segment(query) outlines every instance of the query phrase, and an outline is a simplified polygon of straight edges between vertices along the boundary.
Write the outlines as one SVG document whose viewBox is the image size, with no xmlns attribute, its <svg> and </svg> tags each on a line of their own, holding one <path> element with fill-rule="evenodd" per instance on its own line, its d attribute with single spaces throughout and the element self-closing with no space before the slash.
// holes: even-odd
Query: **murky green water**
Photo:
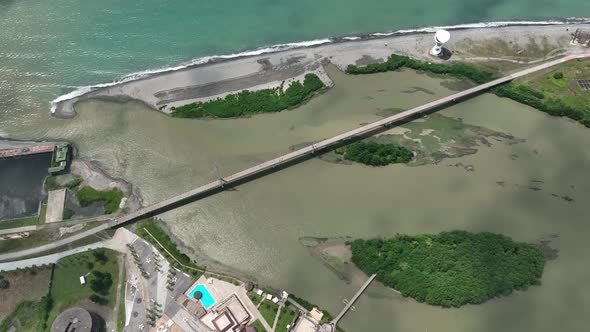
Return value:
<svg viewBox="0 0 590 332">
<path fill-rule="evenodd" d="M 375 168 L 358 165 L 340 165 L 314 159 L 168 213 L 164 217 L 173 233 L 201 255 L 278 288 L 284 288 L 336 312 L 343 306 L 342 300 L 355 292 L 361 280 L 346 285 L 297 242 L 301 236 L 331 237 L 340 236 L 369 237 L 459 229 L 500 232 L 522 241 L 551 240 L 550 246 L 559 250 L 559 257 L 547 264 L 541 286 L 480 305 L 454 309 L 440 309 L 403 298 L 374 284 L 341 324 L 348 331 L 581 331 L 586 329 L 587 309 L 590 305 L 590 271 L 586 266 L 590 245 L 587 239 L 590 233 L 585 203 L 590 196 L 590 181 L 588 177 L 590 131 L 563 119 L 552 118 L 516 103 L 490 95 L 484 95 L 441 111 L 444 115 L 463 118 L 465 122 L 512 134 L 527 141 L 513 145 L 492 141 L 492 147 L 483 147 L 474 155 L 421 167 L 394 166 Z M 216 178 L 215 163 L 224 175 L 286 152 L 290 146 L 323 138 L 380 118 L 376 113 L 390 107 L 408 108 L 450 93 L 438 79 L 405 71 L 361 77 L 347 77 L 337 72 L 331 72 L 337 86 L 298 110 L 258 116 L 249 119 L 193 121 L 167 118 L 136 103 L 120 104 L 92 101 L 80 105 L 78 117 L 72 120 L 46 119 L 33 126 L 12 129 L 15 135 L 24 137 L 66 139 L 76 141 L 83 157 L 96 160 L 111 174 L 130 180 L 149 204 Z M 458 162 L 474 166 L 474 172 L 450 165 Z M 573 197 L 574 201 L 568 202 L 552 195 Z"/>
</svg>

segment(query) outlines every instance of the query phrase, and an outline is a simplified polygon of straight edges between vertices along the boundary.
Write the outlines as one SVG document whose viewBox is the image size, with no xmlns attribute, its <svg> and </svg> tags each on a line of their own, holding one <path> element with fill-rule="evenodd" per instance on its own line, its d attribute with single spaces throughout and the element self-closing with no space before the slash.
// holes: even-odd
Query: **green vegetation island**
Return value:
<svg viewBox="0 0 590 332">
<path fill-rule="evenodd" d="M 576 77 L 584 77 L 590 73 L 590 69 L 579 66 L 580 59 L 551 69 L 549 75 L 536 73 L 530 76 L 492 88 L 491 92 L 501 97 L 506 97 L 554 116 L 564 116 L 574 120 L 590 128 L 590 96 L 583 92 L 576 92 L 577 89 L 569 87 L 576 84 L 569 78 Z M 363 66 L 348 65 L 346 72 L 353 75 L 393 71 L 403 67 L 436 74 L 444 74 L 459 78 L 467 78 L 479 84 L 488 82 L 498 78 L 493 74 L 473 64 L 461 62 L 454 62 L 447 64 L 433 63 L 412 59 L 406 56 L 392 54 L 385 62 Z"/>
<path fill-rule="evenodd" d="M 228 95 L 223 98 L 212 100 L 205 102 L 198 102 L 192 103 L 178 107 L 171 107 L 173 117 L 184 118 L 199 118 L 206 117 L 227 118 L 238 117 L 252 114 L 277 112 L 298 106 L 311 97 L 316 92 L 326 87 L 317 75 L 311 73 L 305 75 L 303 84 L 298 81 L 293 81 L 285 90 L 282 83 L 280 87 L 269 89 L 264 89 L 256 91 L 244 90 L 238 93 Z"/>
<path fill-rule="evenodd" d="M 452 231 L 431 235 L 398 235 L 391 239 L 354 240 L 351 244 L 353 263 L 367 274 L 377 274 L 377 279 L 385 285 L 399 291 L 404 296 L 413 298 L 420 302 L 446 307 L 457 307 L 467 304 L 478 304 L 497 296 L 510 294 L 514 290 L 522 290 L 531 285 L 539 285 L 543 271 L 545 259 L 541 251 L 532 245 L 514 241 L 506 236 L 487 232 L 473 233 L 462 231 Z"/>
<path fill-rule="evenodd" d="M 336 154 L 341 155 L 343 159 L 361 163 L 372 166 L 383 166 L 396 163 L 407 163 L 413 159 L 413 152 L 404 147 L 393 144 L 379 143 L 372 141 L 362 142 L 356 142 L 346 146 L 335 149 Z"/>
</svg>

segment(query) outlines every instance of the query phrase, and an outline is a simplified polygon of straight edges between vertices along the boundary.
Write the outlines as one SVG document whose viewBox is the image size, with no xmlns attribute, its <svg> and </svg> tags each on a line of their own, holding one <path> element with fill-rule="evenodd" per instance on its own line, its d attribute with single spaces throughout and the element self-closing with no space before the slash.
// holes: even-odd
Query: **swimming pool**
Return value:
<svg viewBox="0 0 590 332">
<path fill-rule="evenodd" d="M 213 306 L 216 302 L 212 295 L 210 293 L 206 286 L 202 284 L 198 284 L 189 292 L 189 297 L 194 298 L 194 294 L 198 291 L 202 293 L 202 296 L 200 300 L 205 309 L 208 309 Z"/>
</svg>

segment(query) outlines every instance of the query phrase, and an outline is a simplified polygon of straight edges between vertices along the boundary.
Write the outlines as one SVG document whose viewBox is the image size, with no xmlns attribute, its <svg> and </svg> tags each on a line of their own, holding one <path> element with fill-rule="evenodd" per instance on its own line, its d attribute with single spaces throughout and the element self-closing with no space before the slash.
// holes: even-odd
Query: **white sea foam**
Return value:
<svg viewBox="0 0 590 332">
<path fill-rule="evenodd" d="M 229 59 L 246 56 L 251 56 L 287 50 L 296 48 L 307 47 L 330 43 L 334 43 L 333 39 L 325 38 L 321 39 L 292 43 L 280 44 L 239 53 L 224 55 L 216 55 L 197 58 L 185 63 L 180 64 L 176 66 L 143 71 L 130 74 L 122 77 L 112 82 L 88 86 L 79 87 L 69 93 L 59 96 L 51 102 L 51 113 L 55 113 L 58 103 L 79 97 L 96 89 L 112 86 L 122 83 L 140 79 L 154 74 L 180 70 L 192 66 L 202 64 L 219 59 Z M 436 30 L 443 29 L 488 28 L 510 26 L 543 25 L 559 25 L 577 23 L 590 23 L 590 18 L 578 17 L 571 17 L 564 20 L 538 21 L 503 21 L 462 24 L 449 26 L 438 26 L 426 27 L 415 29 L 406 29 L 389 32 L 373 33 L 368 36 L 377 37 L 390 36 L 396 34 L 405 34 L 421 32 L 435 32 Z M 358 40 L 363 38 L 356 36 L 348 36 L 341 38 L 345 40 Z"/>
</svg>

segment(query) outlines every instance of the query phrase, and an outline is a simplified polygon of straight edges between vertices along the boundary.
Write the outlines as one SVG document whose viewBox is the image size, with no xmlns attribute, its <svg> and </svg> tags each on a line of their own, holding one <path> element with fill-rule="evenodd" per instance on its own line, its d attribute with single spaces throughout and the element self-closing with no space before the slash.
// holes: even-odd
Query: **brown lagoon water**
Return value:
<svg viewBox="0 0 590 332">
<path fill-rule="evenodd" d="M 350 297 L 361 283 L 359 279 L 348 285 L 325 267 L 298 242 L 302 236 L 329 237 L 347 236 L 360 237 L 392 236 L 396 233 L 425 233 L 456 229 L 499 232 L 521 241 L 536 242 L 545 238 L 559 253 L 558 258 L 547 263 L 541 286 L 480 305 L 453 309 L 441 309 L 405 299 L 375 284 L 341 323 L 348 332 L 386 331 L 585 331 L 590 300 L 590 270 L 586 266 L 590 252 L 590 227 L 586 205 L 590 192 L 590 182 L 587 171 L 590 160 L 590 131 L 563 119 L 552 118 L 522 105 L 486 94 L 444 110 L 443 115 L 463 118 L 465 122 L 513 135 L 527 141 L 513 145 L 492 141 L 492 147 L 482 146 L 476 154 L 431 165 L 418 167 L 396 166 L 373 168 L 360 165 L 341 165 L 314 159 L 168 213 L 163 216 L 175 236 L 194 250 L 193 254 L 254 277 L 261 283 L 283 288 L 335 312 L 343 306 L 342 299 Z M 95 160 L 114 176 L 129 179 L 148 204 L 216 179 L 215 163 L 224 175 L 286 152 L 290 146 L 321 139 L 379 118 L 375 113 L 388 108 L 409 108 L 450 93 L 449 82 L 408 71 L 350 78 L 331 70 L 336 87 L 297 110 L 233 120 L 185 120 L 168 118 L 137 103 L 117 104 L 91 100 L 79 106 L 79 116 L 72 120 L 43 119 L 32 125 L 14 126 L 9 129 L 13 137 L 67 139 L 77 144 L 83 157 Z M 448 165 L 458 162 L 474 166 L 474 172 Z M 552 195 L 574 198 L 570 202 Z"/>
</svg>

